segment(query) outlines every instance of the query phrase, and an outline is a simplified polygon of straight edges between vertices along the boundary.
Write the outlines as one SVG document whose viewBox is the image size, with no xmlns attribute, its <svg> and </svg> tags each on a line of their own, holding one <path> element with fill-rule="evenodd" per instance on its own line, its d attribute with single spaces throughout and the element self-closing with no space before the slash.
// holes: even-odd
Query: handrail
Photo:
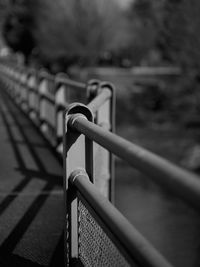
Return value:
<svg viewBox="0 0 200 267">
<path fill-rule="evenodd" d="M 117 240 L 116 245 L 120 244 L 119 249 L 121 249 L 121 245 L 126 252 L 126 258 L 130 265 L 133 264 L 138 263 L 143 266 L 166 267 L 173 266 L 167 262 L 165 258 L 138 232 L 118 210 L 105 198 L 100 194 L 98 189 L 90 182 L 89 178 L 84 170 L 79 170 L 72 173 L 69 179 L 69 182 L 72 187 L 71 190 L 77 190 L 77 192 L 81 194 L 81 196 L 90 206 L 96 214 L 103 222 L 106 226 L 105 231 L 107 231 L 107 234 Z M 121 250 L 121 251 L 123 255 L 123 250 Z"/>
<path fill-rule="evenodd" d="M 37 126 L 45 137 L 61 155 L 63 151 L 63 146 L 62 139 L 64 126 L 63 119 L 63 112 L 66 107 L 69 107 L 71 91 L 74 98 L 74 92 L 85 94 L 86 103 L 91 107 L 92 111 L 88 113 L 88 118 L 110 131 L 115 131 L 114 119 L 115 115 L 115 95 L 113 86 L 109 83 L 96 80 L 91 80 L 84 84 L 76 81 L 72 81 L 66 74 L 60 73 L 55 76 L 51 75 L 43 69 L 39 71 L 32 69 L 19 68 L 4 62 L 0 63 L 0 67 L 1 79 L 8 93 L 21 108 Z M 72 160 L 68 168 L 68 173 L 73 167 L 79 157 L 86 160 L 87 170 L 91 177 L 93 177 L 95 184 L 104 195 L 112 201 L 114 198 L 114 184 L 113 180 L 114 176 L 114 164 L 112 154 L 96 144 L 94 151 L 90 141 L 86 141 L 85 147 L 82 146 L 81 152 L 72 156 Z M 73 108 L 76 110 L 76 104 Z M 68 164 L 70 160 L 68 156 Z M 69 147 L 72 145 L 68 143 Z"/>
<path fill-rule="evenodd" d="M 40 130 L 49 143 L 54 147 L 60 156 L 62 156 L 63 150 L 63 111 L 67 108 L 74 97 L 80 93 L 85 97 L 86 103 L 90 103 L 93 107 L 94 116 L 95 122 L 108 130 L 113 131 L 115 130 L 114 121 L 115 112 L 114 103 L 114 90 L 112 85 L 98 80 L 91 80 L 86 83 L 79 82 L 72 80 L 64 73 L 58 73 L 56 76 L 49 73 L 44 69 L 37 70 L 32 68 L 19 67 L 2 60 L 0 66 L 1 78 L 6 86 L 7 91 L 17 104 L 21 107 Z M 101 149 L 101 147 L 96 146 L 95 154 L 97 167 L 100 163 L 102 167 L 93 169 L 97 175 L 102 177 L 99 180 L 105 193 L 110 199 L 114 199 L 114 184 L 113 180 L 114 176 L 114 162 L 111 153 Z M 107 184 L 103 183 L 105 179 L 108 183 Z"/>
<path fill-rule="evenodd" d="M 115 94 L 113 86 L 109 83 L 91 80 L 85 84 L 70 80 L 66 74 L 59 74 L 55 76 L 49 74 L 43 70 L 39 71 L 31 69 L 15 68 L 13 64 L 10 65 L 3 61 L 0 66 L 1 79 L 10 95 L 15 101 L 29 116 L 53 145 L 59 153 L 63 153 L 64 165 L 64 189 L 66 208 L 65 250 L 67 258 L 66 264 L 71 266 L 74 259 L 81 256 L 80 243 L 82 232 L 89 225 L 84 225 L 84 220 L 88 220 L 87 216 L 91 217 L 91 228 L 94 222 L 100 230 L 99 239 L 103 234 L 107 238 L 114 250 L 117 257 L 126 264 L 122 266 L 131 266 L 133 262 L 143 266 L 171 266 L 135 229 L 116 209 L 107 199 L 113 200 L 113 154 L 124 160 L 143 173 L 146 174 L 163 187 L 167 188 L 199 210 L 200 206 L 200 179 L 194 174 L 186 171 L 164 159 L 114 134 L 115 128 L 114 118 L 115 110 Z M 76 103 L 70 104 L 68 93 L 70 89 L 80 92 L 85 92 L 87 105 Z M 64 131 L 64 144 L 61 142 Z M 63 121 L 63 112 L 66 107 L 65 113 Z M 97 244 L 101 250 L 102 244 Z M 105 256 L 112 258 L 112 254 Z M 85 204 L 85 210 L 81 210 Z"/>
<path fill-rule="evenodd" d="M 107 100 L 111 97 L 111 92 L 110 90 L 106 88 L 107 89 L 103 89 L 103 91 L 97 96 L 87 105 L 89 109 L 90 108 L 93 111 L 91 112 L 95 112 L 94 113 L 99 110 L 99 109 L 102 105 Z"/>
<path fill-rule="evenodd" d="M 83 134 L 88 138 L 96 142 L 133 166 L 145 174 L 152 178 L 158 183 L 162 186 L 174 192 L 179 196 L 191 204 L 198 209 L 200 209 L 200 178 L 196 175 L 179 167 L 164 159 L 112 133 L 105 130 L 97 125 L 88 121 L 86 117 L 81 114 L 75 114 L 77 115 L 72 115 L 69 121 L 69 126 Z"/>
<path fill-rule="evenodd" d="M 95 219 L 97 213 L 99 216 L 96 220 L 106 233 L 108 227 L 111 234 L 118 220 L 115 213 L 113 214 L 107 207 L 106 201 L 103 197 L 98 195 L 100 190 L 96 190 L 91 183 L 95 183 L 93 171 L 93 161 L 89 157 L 93 152 L 93 146 L 92 142 L 96 143 L 113 154 L 124 160 L 138 170 L 147 175 L 164 188 L 173 192 L 195 208 L 200 210 L 200 178 L 196 175 L 179 167 L 147 150 L 132 143 L 94 123 L 92 119 L 92 112 L 90 108 L 98 104 L 100 95 L 86 106 L 79 103 L 74 104 L 67 109 L 65 116 L 65 147 L 64 151 L 65 175 L 65 182 L 67 207 L 66 222 L 68 226 L 66 236 L 70 233 L 70 241 L 68 238 L 67 261 L 69 267 L 73 258 L 81 259 L 83 257 L 79 251 L 82 245 L 76 242 L 79 235 L 79 226 L 77 226 L 77 232 L 73 232 L 72 238 L 72 223 L 76 222 L 80 216 L 87 221 L 84 217 L 93 210 L 92 215 Z M 142 238 L 134 236 L 134 230 L 129 231 L 133 234 L 131 239 L 133 242 L 132 246 L 126 230 L 130 230 L 125 221 L 120 217 L 119 222 L 120 226 L 116 229 L 117 238 L 122 235 L 123 248 L 127 247 L 124 243 L 129 244 L 132 252 L 132 256 L 138 259 L 141 266 L 164 266 L 169 264 L 164 258 L 162 263 L 156 260 L 159 253 L 151 251 L 151 246 L 143 244 L 147 253 L 140 255 L 141 251 L 135 251 L 134 242 L 146 241 Z M 86 206 L 87 211 L 82 215 L 78 207 L 71 208 L 75 199 L 78 203 L 80 196 L 87 201 Z M 80 167 L 85 169 L 88 175 L 88 179 L 82 178 L 77 178 L 82 175 L 76 174 Z M 121 253 L 116 252 L 116 256 L 120 258 L 119 254 L 123 254 L 121 249 Z M 115 244 L 117 247 L 117 242 L 115 239 Z M 127 261 L 130 256 L 126 256 Z M 74 154 L 75 150 L 78 153 Z M 104 224 L 107 227 L 104 229 Z M 149 255 L 151 259 L 149 262 Z M 71 195 L 71 189 L 73 192 Z M 90 182 L 87 181 L 89 178 Z"/>
<path fill-rule="evenodd" d="M 57 82 L 64 84 L 66 84 L 74 88 L 75 89 L 85 90 L 86 88 L 86 84 L 84 83 L 75 81 L 70 79 L 66 77 L 66 74 L 62 73 L 58 73 L 60 74 L 56 75 Z"/>
<path fill-rule="evenodd" d="M 71 211 L 69 204 L 73 202 L 69 197 L 70 193 L 71 180 L 70 176 L 81 167 L 85 169 L 91 182 L 95 183 L 92 170 L 93 166 L 93 161 L 87 160 L 88 156 L 93 153 L 93 146 L 91 142 L 97 143 L 100 146 L 129 163 L 138 170 L 147 175 L 160 185 L 165 188 L 170 190 L 197 209 L 199 210 L 200 206 L 200 178 L 196 175 L 179 167 L 155 154 L 124 139 L 115 134 L 109 132 L 105 129 L 95 124 L 91 118 L 92 110 L 89 108 L 93 106 L 94 101 L 85 106 L 78 103 L 74 106 L 69 107 L 65 115 L 65 137 L 67 146 L 65 147 L 64 162 L 66 162 L 65 182 L 66 196 L 68 207 L 66 217 L 67 218 L 68 232 L 71 233 L 71 222 L 76 222 L 79 215 L 80 211 Z M 99 220 L 104 220 L 106 207 L 94 206 L 92 205 L 97 201 L 96 190 L 90 199 L 90 192 L 87 191 L 90 186 L 85 184 L 84 185 L 83 197 L 87 199 L 88 207 L 86 207 L 90 212 L 90 207 L 98 213 L 101 219 Z M 76 244 L 76 233 L 74 233 L 74 237 L 68 242 L 69 250 L 67 255 L 69 264 L 72 258 L 82 258 L 78 251 L 82 244 Z M 76 188 L 76 196 L 72 196 L 78 200 L 78 195 L 82 188 L 79 183 L 79 188 Z M 75 150 L 80 154 L 79 159 L 72 156 Z M 144 266 L 159 266 L 155 262 L 150 265 L 146 262 Z M 125 234 L 127 228 L 121 225 L 121 231 Z M 111 219 L 108 224 L 111 229 L 114 223 Z M 139 254 L 133 248 L 132 252 L 134 256 Z M 124 242 L 130 242 L 124 236 Z M 144 255 L 144 261 L 147 260 L 146 255 Z M 83 135 L 86 138 L 84 143 Z M 116 217 L 113 221 L 117 221 Z M 164 267 L 164 264 L 159 265 Z M 101 225 L 105 223 L 100 222 Z M 103 212 L 101 208 L 105 210 Z M 89 148 L 87 148 L 89 143 Z"/>
</svg>

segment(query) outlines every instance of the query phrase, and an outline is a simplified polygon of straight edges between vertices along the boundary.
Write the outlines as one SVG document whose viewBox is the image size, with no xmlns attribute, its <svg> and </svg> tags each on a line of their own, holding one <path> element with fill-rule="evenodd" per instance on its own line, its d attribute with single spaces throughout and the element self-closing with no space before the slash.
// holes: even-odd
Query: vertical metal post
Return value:
<svg viewBox="0 0 200 267">
<path fill-rule="evenodd" d="M 39 92 L 39 118 L 40 128 L 43 133 L 46 133 L 48 129 L 46 122 L 46 102 L 44 96 L 47 92 L 48 83 L 47 79 L 44 78 L 44 72 L 41 72 L 39 78 L 38 90 Z"/>
<path fill-rule="evenodd" d="M 19 72 L 16 71 L 16 76 L 15 74 L 16 80 L 16 82 L 14 88 L 14 92 L 13 96 L 15 100 L 16 103 L 19 103 L 20 101 L 20 96 L 21 80 L 21 70 L 17 71 Z"/>
<path fill-rule="evenodd" d="M 13 83 L 14 78 L 14 74 L 12 69 L 10 69 L 9 76 L 10 80 L 9 78 L 9 86 L 8 87 L 9 93 L 12 97 L 13 94 L 14 88 L 14 81 Z"/>
<path fill-rule="evenodd" d="M 71 182 L 71 180 L 73 181 L 78 176 L 84 176 L 88 179 L 89 179 L 88 175 L 86 173 L 83 169 L 77 169 L 70 174 L 67 195 L 67 227 L 66 246 L 67 256 L 65 260 L 66 260 L 66 266 L 79 266 L 80 262 L 79 261 L 79 254 L 78 250 L 79 244 L 79 235 L 78 231 L 79 223 L 78 205 L 77 192 L 74 188 Z"/>
<path fill-rule="evenodd" d="M 63 107 L 67 107 L 65 96 L 67 90 L 66 84 L 63 83 L 61 79 L 66 74 L 57 74 L 55 80 L 55 118 L 56 122 L 55 122 L 57 143 L 56 146 L 56 150 L 61 153 L 63 152 L 63 112 L 65 108 Z"/>
<path fill-rule="evenodd" d="M 9 94 L 11 94 L 13 87 L 12 83 L 11 70 L 9 69 L 6 70 L 7 74 L 7 77 L 6 86 Z"/>
<path fill-rule="evenodd" d="M 22 80 L 21 82 L 22 71 L 20 70 L 18 78 L 17 85 L 15 86 L 16 90 L 15 88 L 16 94 L 16 100 L 15 98 L 16 103 L 20 104 L 21 102 L 21 90 Z"/>
<path fill-rule="evenodd" d="M 101 193 L 110 200 L 114 203 L 114 158 L 112 154 L 108 151 L 102 147 L 95 143 L 94 148 L 94 175 L 95 183 Z M 96 80 L 90 80 L 87 87 L 88 97 L 88 101 L 90 101 L 98 95 L 105 89 L 109 89 L 111 93 L 111 97 L 104 102 L 98 110 L 95 115 L 95 122 L 99 125 L 108 130 L 115 133 L 115 103 L 116 99 L 114 86 L 112 84 L 105 82 L 100 82 Z"/>
<path fill-rule="evenodd" d="M 13 80 L 12 82 L 12 86 L 11 97 L 13 97 L 15 101 L 16 99 L 16 94 L 19 77 L 19 73 L 18 70 L 14 69 L 13 71 L 13 75 L 12 80 Z"/>
<path fill-rule="evenodd" d="M 25 69 L 22 73 L 21 78 L 21 86 L 20 90 L 21 100 L 21 105 L 22 109 L 27 110 L 28 104 L 27 106 L 28 101 L 28 97 L 29 91 L 27 85 L 27 72 L 26 74 Z"/>
<path fill-rule="evenodd" d="M 35 94 L 36 92 L 35 99 L 35 104 L 36 120 L 36 124 L 39 125 L 40 125 L 40 89 L 39 91 L 40 80 L 39 73 L 41 72 L 36 72 L 35 75 Z"/>
<path fill-rule="evenodd" d="M 36 118 L 36 104 L 35 106 L 36 98 L 36 78 L 35 71 L 33 70 L 31 70 L 28 75 L 27 80 L 27 86 L 29 91 L 28 100 L 28 105 L 29 115 L 31 119 L 35 120 Z"/>
<path fill-rule="evenodd" d="M 72 203 L 73 205 L 74 201 L 77 206 L 76 193 L 73 189 L 73 187 L 69 184 L 67 192 L 67 196 L 65 199 L 65 204 L 66 210 L 65 208 L 66 216 L 66 222 L 64 232 L 65 237 L 64 240 L 64 253 L 65 267 L 66 265 L 68 267 L 73 266 L 73 258 L 75 258 L 73 254 L 72 242 L 72 238 L 75 239 L 78 239 L 78 234 L 76 229 L 72 228 L 75 226 L 76 228 L 78 224 L 74 225 L 73 219 L 78 220 L 77 216 L 76 212 L 73 216 L 72 210 L 73 212 L 73 208 Z M 76 248 L 76 253 L 78 254 L 77 250 L 79 250 Z M 76 247 L 78 240 L 76 240 Z M 76 215 L 76 218 L 73 217 L 75 217 Z"/>
<path fill-rule="evenodd" d="M 93 115 L 89 108 L 82 104 L 76 103 L 69 106 L 64 115 L 64 157 L 63 161 L 64 165 L 64 190 L 65 194 L 64 196 L 65 202 L 65 206 L 69 201 L 68 188 L 68 180 L 72 172 L 78 169 L 84 169 L 87 173 L 92 182 L 93 180 L 93 142 L 87 138 L 70 127 L 70 122 L 74 123 L 72 122 L 77 118 L 74 116 L 84 116 L 86 120 L 93 121 Z M 68 206 L 66 206 L 66 219 L 65 240 L 65 245 L 66 261 L 68 262 L 73 259 L 78 257 L 78 237 L 77 226 L 78 228 L 77 219 L 77 203 L 75 199 L 71 205 L 70 211 Z M 73 235 L 68 232 L 72 230 L 71 228 L 67 228 L 70 224 L 72 219 L 73 223 Z M 69 234 L 72 237 L 69 241 Z M 70 217 L 70 222 L 68 221 Z"/>
</svg>

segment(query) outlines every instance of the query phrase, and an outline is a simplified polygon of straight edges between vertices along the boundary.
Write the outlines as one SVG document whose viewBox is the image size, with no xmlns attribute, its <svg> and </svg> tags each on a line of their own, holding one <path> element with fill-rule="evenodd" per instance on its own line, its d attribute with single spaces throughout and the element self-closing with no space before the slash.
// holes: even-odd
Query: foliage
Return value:
<svg viewBox="0 0 200 267">
<path fill-rule="evenodd" d="M 156 59 L 159 65 L 163 57 L 173 63 L 194 68 L 198 68 L 200 54 L 199 50 L 200 42 L 200 38 L 198 33 L 200 21 L 199 13 L 200 3 L 198 0 L 135 0 L 128 11 L 121 10 L 116 4 L 115 0 L 59 0 L 55 1 L 47 0 L 30 0 L 28 1 L 18 0 L 6 14 L 6 19 L 4 25 L 4 36 L 8 44 L 16 51 L 21 51 L 27 56 L 31 55 L 39 61 L 46 65 L 56 62 L 60 65 L 69 65 L 78 62 L 81 64 L 89 65 L 97 63 L 100 56 L 106 52 L 110 52 L 113 55 L 132 59 L 133 64 L 139 64 L 145 60 L 147 63 L 154 64 L 152 57 Z M 5 2 L 1 0 L 0 4 Z"/>
<path fill-rule="evenodd" d="M 51 55 L 57 57 L 65 55 L 74 59 L 81 58 L 88 64 L 95 63 L 100 53 L 109 49 L 116 49 L 120 47 L 125 43 L 127 37 L 123 19 L 119 14 L 119 10 L 112 0 L 107 2 L 103 0 L 99 1 L 82 0 L 76 1 L 71 0 L 65 1 L 60 0 L 53 4 L 51 0 L 46 0 L 42 2 L 45 8 L 40 8 L 40 11 L 37 22 L 36 34 L 37 42 L 42 55 L 49 57 Z M 49 14 L 55 13 L 53 17 Z"/>
<path fill-rule="evenodd" d="M 0 48 L 3 47 L 3 43 L 2 32 L 2 25 L 5 19 L 5 15 L 7 11 L 8 7 L 8 4 L 6 0 L 0 0 Z"/>
<path fill-rule="evenodd" d="M 20 4 L 17 4 L 10 7 L 5 14 L 5 20 L 3 24 L 3 35 L 6 42 L 8 46 L 10 46 L 13 50 L 17 52 L 21 52 L 27 57 L 31 52 L 34 46 L 34 40 L 30 29 L 31 29 L 33 21 L 33 19 L 29 11 L 29 7 L 28 4 L 21 4 L 21 1 Z"/>
<path fill-rule="evenodd" d="M 31 0 L 27 1 L 17 1 L 8 14 L 4 26 L 4 35 L 7 42 L 15 51 L 20 51 L 28 56 L 32 55 L 45 65 L 56 61 L 62 65 L 70 64 L 81 58 L 88 64 L 92 64 L 97 61 L 98 56 L 105 51 L 110 50 L 115 51 L 122 48 L 127 44 L 129 37 L 127 30 L 127 21 L 119 8 L 113 0 L 108 1 L 104 0 L 96 0 L 92 1 L 88 0 L 60 0 L 56 1 L 46 0 Z"/>
<path fill-rule="evenodd" d="M 77 62 L 87 65 L 96 64 L 101 56 L 108 52 L 112 55 L 114 64 L 119 64 L 117 58 L 131 58 L 134 64 L 140 63 L 141 59 L 146 57 L 155 46 L 160 23 L 162 0 L 138 0 L 134 1 L 130 11 L 121 10 L 114 0 L 107 1 L 105 0 L 59 0 L 55 1 L 47 0 L 37 0 L 21 1 L 17 0 L 12 7 L 6 18 L 4 26 L 4 35 L 8 45 L 12 47 L 14 51 L 22 51 L 27 57 L 31 55 L 44 65 L 52 64 L 52 62 L 57 62 L 57 67 L 63 65 L 67 66 Z"/>
<path fill-rule="evenodd" d="M 174 120 L 179 121 L 188 126 L 199 126 L 199 121 L 200 111 L 199 107 L 200 99 L 199 87 L 200 51 L 200 38 L 199 33 L 200 19 L 199 15 L 200 3 L 198 0 L 166 0 L 164 5 L 163 14 L 163 21 L 159 36 L 159 46 L 165 58 L 173 64 L 181 66 L 184 75 L 177 86 L 173 90 L 170 95 L 170 102 L 169 109 Z"/>
<path fill-rule="evenodd" d="M 169 59 L 170 61 L 183 66 L 185 68 L 199 68 L 200 64 L 200 38 L 199 34 L 200 18 L 199 14 L 200 4 L 199 0 L 193 0 L 189 1 L 185 0 L 178 0 L 174 1 L 170 0 L 166 0 L 164 11 L 164 16 L 161 34 L 160 37 L 160 45 L 165 57 Z"/>
<path fill-rule="evenodd" d="M 153 49 L 155 51 L 157 48 L 157 42 L 160 30 L 160 26 L 162 21 L 163 8 L 163 4 L 164 4 L 163 0 L 135 0 L 133 3 L 129 12 L 129 19 L 132 26 L 132 41 L 129 50 L 132 54 L 133 60 L 134 58 L 136 62 L 140 63 L 142 59 L 146 59 Z"/>
<path fill-rule="evenodd" d="M 1 25 L 4 19 L 5 13 L 7 9 L 7 6 L 8 4 L 6 0 L 0 0 L 0 25 Z"/>
</svg>

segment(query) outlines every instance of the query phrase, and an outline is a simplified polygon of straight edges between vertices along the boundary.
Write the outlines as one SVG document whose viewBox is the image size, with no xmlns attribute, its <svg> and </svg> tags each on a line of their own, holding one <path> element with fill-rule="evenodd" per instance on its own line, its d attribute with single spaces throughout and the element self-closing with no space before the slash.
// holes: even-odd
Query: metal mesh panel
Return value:
<svg viewBox="0 0 200 267">
<path fill-rule="evenodd" d="M 78 220 L 79 224 L 78 229 L 79 239 L 78 237 L 79 249 L 79 258 L 84 266 L 103 266 L 101 267 L 110 266 L 120 267 L 125 266 L 131 266 L 124 257 L 116 246 L 108 236 L 102 228 L 92 216 L 88 209 L 85 206 L 79 199 L 78 204 Z"/>
</svg>

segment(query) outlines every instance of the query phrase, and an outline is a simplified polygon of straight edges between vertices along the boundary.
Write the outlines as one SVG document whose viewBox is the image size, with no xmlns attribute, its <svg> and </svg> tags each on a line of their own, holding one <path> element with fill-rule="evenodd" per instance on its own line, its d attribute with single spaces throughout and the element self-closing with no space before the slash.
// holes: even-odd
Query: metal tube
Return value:
<svg viewBox="0 0 200 267">
<path fill-rule="evenodd" d="M 74 128 L 85 135 L 92 140 L 96 142 L 122 159 L 126 161 L 134 167 L 139 170 L 143 173 L 149 176 L 162 186 L 166 187 L 185 200 L 190 203 L 196 208 L 200 209 L 200 178 L 196 175 L 176 166 L 168 161 L 138 146 L 116 135 L 109 132 L 79 116 L 80 117 L 75 117 L 71 120 L 69 122 Z"/>
<path fill-rule="evenodd" d="M 109 131 L 114 132 L 115 130 L 115 90 L 114 86 L 110 83 L 106 82 L 101 82 L 98 80 L 90 80 L 87 84 L 87 97 L 89 104 L 87 105 L 93 112 L 95 116 L 95 123 L 100 126 Z M 96 143 L 94 145 L 94 166 L 95 166 L 94 170 L 95 182 L 101 192 L 106 196 L 114 203 L 114 158 L 111 152 L 105 149 L 101 146 Z"/>
<path fill-rule="evenodd" d="M 46 94 L 41 94 L 41 98 L 43 98 L 50 103 L 54 105 L 55 105 L 55 97 L 51 94 L 47 92 L 44 93 Z"/>
<path fill-rule="evenodd" d="M 65 77 L 57 77 L 57 82 L 59 83 L 73 87 L 76 89 L 86 89 L 86 84 L 72 80 Z"/>
<path fill-rule="evenodd" d="M 111 91 L 108 89 L 103 89 L 101 93 L 94 98 L 87 106 L 93 111 L 91 112 L 95 112 L 94 113 L 98 111 L 98 110 L 101 106 L 101 105 L 105 103 L 105 101 L 109 99 L 111 96 Z"/>
<path fill-rule="evenodd" d="M 70 181 L 78 190 L 84 197 L 89 204 L 95 211 L 108 228 L 119 241 L 133 260 L 135 260 L 143 266 L 150 267 L 168 267 L 172 266 L 142 235 L 138 232 L 118 210 L 104 197 L 100 194 L 98 190 L 89 180 L 86 176 L 87 175 L 79 174 L 78 175 L 74 172 L 77 175 L 71 175 Z"/>
</svg>

